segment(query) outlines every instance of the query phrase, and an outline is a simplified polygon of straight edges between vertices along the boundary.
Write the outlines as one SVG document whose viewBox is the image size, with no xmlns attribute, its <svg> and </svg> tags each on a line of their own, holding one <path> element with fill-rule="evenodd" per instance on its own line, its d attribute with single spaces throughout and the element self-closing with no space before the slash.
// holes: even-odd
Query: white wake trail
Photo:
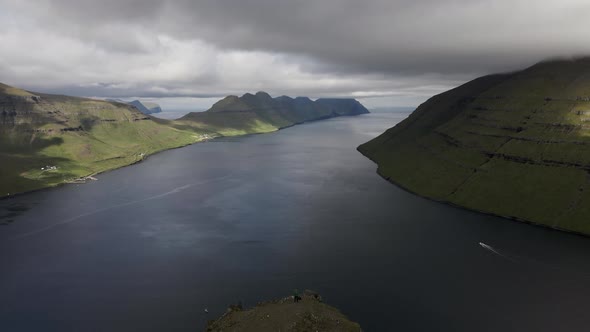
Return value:
<svg viewBox="0 0 590 332">
<path fill-rule="evenodd" d="M 512 257 L 502 253 L 497 250 L 491 246 L 486 244 L 482 242 L 479 242 L 479 245 L 483 248 L 499 256 L 515 263 L 517 263 L 517 261 L 516 259 Z"/>
</svg>

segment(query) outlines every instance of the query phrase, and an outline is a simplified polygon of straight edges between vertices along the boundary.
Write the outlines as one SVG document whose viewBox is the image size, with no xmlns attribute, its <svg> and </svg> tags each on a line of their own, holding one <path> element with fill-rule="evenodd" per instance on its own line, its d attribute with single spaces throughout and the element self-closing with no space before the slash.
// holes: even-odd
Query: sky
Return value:
<svg viewBox="0 0 590 332">
<path fill-rule="evenodd" d="M 485 74 L 518 70 L 548 58 L 590 55 L 590 19 L 590 0 L 509 0 L 186 0 L 0 0 L 0 82 L 35 91 L 92 97 L 139 98 L 159 102 L 164 108 L 204 110 L 224 95 L 264 91 L 274 96 L 356 97 L 368 107 L 416 106 L 431 96 Z"/>
</svg>

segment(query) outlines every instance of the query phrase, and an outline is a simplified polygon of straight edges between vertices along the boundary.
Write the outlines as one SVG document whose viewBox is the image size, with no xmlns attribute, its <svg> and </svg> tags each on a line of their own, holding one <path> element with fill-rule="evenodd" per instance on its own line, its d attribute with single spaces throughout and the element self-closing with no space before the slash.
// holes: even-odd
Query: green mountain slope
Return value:
<svg viewBox="0 0 590 332">
<path fill-rule="evenodd" d="M 354 99 L 321 99 L 314 101 L 305 97 L 292 98 L 284 96 L 273 98 L 265 92 L 259 92 L 254 95 L 247 93 L 241 97 L 229 96 L 216 103 L 207 111 L 190 113 L 177 121 L 178 123 L 223 135 L 236 135 L 269 132 L 305 122 L 346 115 L 356 115 L 368 113 L 367 109 Z"/>
<path fill-rule="evenodd" d="M 200 139 L 193 131 L 182 130 L 154 121 L 131 106 L 125 104 L 72 97 L 32 93 L 0 84 L 0 196 L 37 189 L 75 180 L 81 177 L 130 164 L 140 160 L 145 156 L 161 150 L 193 143 Z"/>
<path fill-rule="evenodd" d="M 454 89 L 433 97 L 420 106 L 405 120 L 373 140 L 360 146 L 358 150 L 378 164 L 378 173 L 389 180 L 419 195 L 480 211 L 519 219 L 573 232 L 590 235 L 590 58 L 541 62 L 520 72 L 482 77 Z"/>
<path fill-rule="evenodd" d="M 35 93 L 0 84 L 0 197 L 70 182 L 101 172 L 138 162 L 146 156 L 163 150 L 182 146 L 213 137 L 268 132 L 298 123 L 334 116 L 359 114 L 367 111 L 355 100 L 337 101 L 343 105 L 320 106 L 310 100 L 300 107 L 274 99 L 264 93 L 226 98 L 218 103 L 208 112 L 192 113 L 181 119 L 172 121 L 154 118 L 143 114 L 134 106 L 114 101 L 105 101 L 73 97 Z M 354 110 L 349 104 L 359 104 Z"/>
</svg>

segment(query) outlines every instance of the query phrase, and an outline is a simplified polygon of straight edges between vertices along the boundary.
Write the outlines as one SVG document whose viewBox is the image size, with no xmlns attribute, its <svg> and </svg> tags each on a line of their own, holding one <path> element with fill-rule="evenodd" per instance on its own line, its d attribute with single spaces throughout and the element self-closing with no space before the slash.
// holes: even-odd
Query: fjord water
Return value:
<svg viewBox="0 0 590 332">
<path fill-rule="evenodd" d="M 590 239 L 462 210 L 417 197 L 383 180 L 375 172 L 376 166 L 354 149 L 404 118 L 408 113 L 382 112 L 359 116 L 337 118 L 297 126 L 269 134 L 215 140 L 157 154 L 139 164 L 99 175 L 99 181 L 47 190 L 0 201 L 0 331 L 200 331 L 208 320 L 220 316 L 229 304 L 241 301 L 245 306 L 291 294 L 293 289 L 313 289 L 368 331 L 581 331 L 590 325 L 587 309 L 590 296 Z"/>
</svg>

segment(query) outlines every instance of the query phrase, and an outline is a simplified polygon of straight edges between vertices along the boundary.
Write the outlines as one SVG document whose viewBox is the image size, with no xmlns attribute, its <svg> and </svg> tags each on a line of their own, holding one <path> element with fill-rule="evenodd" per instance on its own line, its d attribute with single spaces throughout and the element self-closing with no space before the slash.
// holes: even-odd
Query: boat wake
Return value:
<svg viewBox="0 0 590 332">
<path fill-rule="evenodd" d="M 542 268 L 551 271 L 558 271 L 561 273 L 566 272 L 570 275 L 578 275 L 586 277 L 590 276 L 590 272 L 576 270 L 572 270 L 566 267 L 541 261 L 537 259 L 533 259 L 529 257 L 512 255 L 508 255 L 503 253 L 497 249 L 493 247 L 482 242 L 479 242 L 479 245 L 486 250 L 494 254 L 510 261 L 514 263 L 517 263 L 535 267 L 536 268 Z"/>
<path fill-rule="evenodd" d="M 516 263 L 517 261 L 516 259 L 508 255 L 504 254 L 500 252 L 496 249 L 491 246 L 486 244 L 482 242 L 479 242 L 479 245 L 483 248 L 494 254 L 499 256 L 512 262 Z"/>
<path fill-rule="evenodd" d="M 35 235 L 52 229 L 56 227 L 76 222 L 84 218 L 95 214 L 114 209 L 128 206 L 158 199 L 181 192 L 195 186 L 198 186 L 224 180 L 233 175 L 232 173 L 224 176 L 207 180 L 181 186 L 164 193 L 137 200 L 114 205 L 78 215 L 44 227 L 39 229 L 18 235 L 10 240 L 15 240 Z"/>
</svg>

